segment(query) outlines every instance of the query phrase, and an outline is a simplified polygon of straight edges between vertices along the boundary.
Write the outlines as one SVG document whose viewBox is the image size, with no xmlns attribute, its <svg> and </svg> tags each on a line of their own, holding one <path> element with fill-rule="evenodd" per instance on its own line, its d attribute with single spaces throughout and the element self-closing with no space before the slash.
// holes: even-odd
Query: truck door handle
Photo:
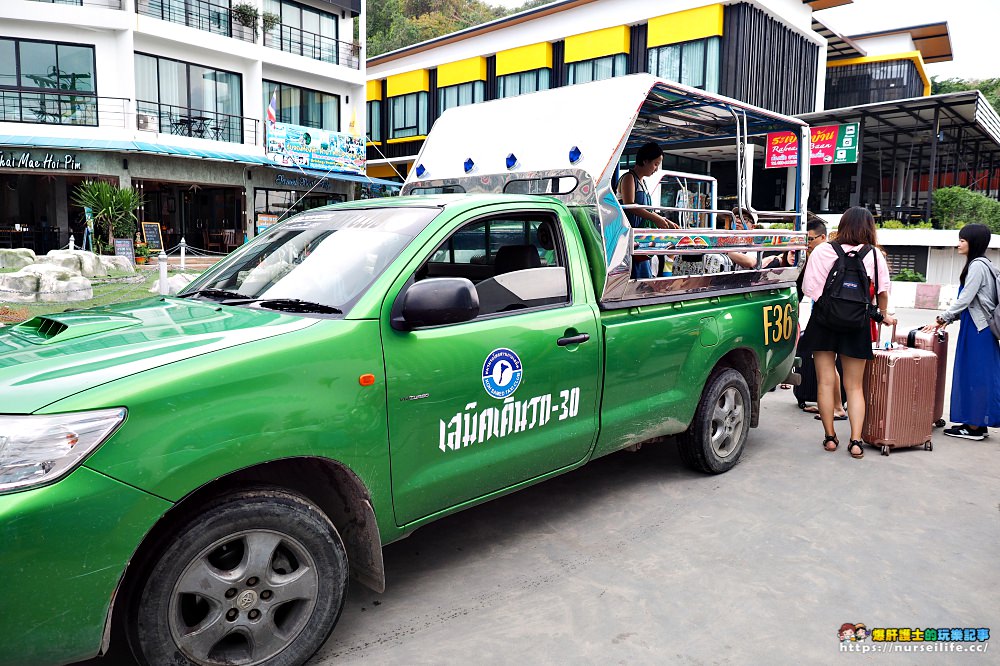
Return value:
<svg viewBox="0 0 1000 666">
<path fill-rule="evenodd" d="M 586 332 L 578 335 L 559 338 L 557 341 L 558 346 L 564 347 L 570 345 L 583 343 L 588 341 L 591 337 Z"/>
</svg>

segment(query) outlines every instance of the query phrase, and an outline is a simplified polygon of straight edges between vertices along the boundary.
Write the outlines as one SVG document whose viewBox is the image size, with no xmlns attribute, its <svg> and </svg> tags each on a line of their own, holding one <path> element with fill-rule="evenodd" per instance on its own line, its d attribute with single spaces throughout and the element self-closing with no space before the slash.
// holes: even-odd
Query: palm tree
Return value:
<svg viewBox="0 0 1000 666">
<path fill-rule="evenodd" d="M 87 207 L 91 209 L 95 225 L 95 237 L 99 238 L 106 234 L 108 247 L 114 246 L 114 238 L 133 238 L 135 234 L 137 218 L 135 211 L 143 204 L 142 197 L 135 188 L 120 188 L 106 181 L 86 181 L 78 185 L 74 195 L 74 203 L 82 207 Z"/>
</svg>

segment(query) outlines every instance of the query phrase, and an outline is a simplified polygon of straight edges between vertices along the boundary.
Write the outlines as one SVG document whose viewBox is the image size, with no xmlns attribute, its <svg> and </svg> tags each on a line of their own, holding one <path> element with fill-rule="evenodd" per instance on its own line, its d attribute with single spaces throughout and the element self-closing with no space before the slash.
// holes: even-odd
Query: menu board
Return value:
<svg viewBox="0 0 1000 666">
<path fill-rule="evenodd" d="M 120 256 L 127 257 L 131 263 L 135 264 L 135 257 L 134 244 L 132 238 L 115 238 L 114 243 L 115 255 Z"/>
<path fill-rule="evenodd" d="M 143 235 L 145 242 L 151 253 L 158 254 L 163 248 L 160 225 L 156 222 L 143 222 L 141 225 Z"/>
</svg>

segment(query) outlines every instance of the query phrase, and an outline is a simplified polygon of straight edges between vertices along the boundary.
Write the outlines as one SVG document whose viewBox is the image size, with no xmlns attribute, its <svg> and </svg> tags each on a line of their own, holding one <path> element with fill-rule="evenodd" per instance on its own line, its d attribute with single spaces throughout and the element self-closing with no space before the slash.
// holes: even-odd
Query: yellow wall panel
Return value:
<svg viewBox="0 0 1000 666">
<path fill-rule="evenodd" d="M 474 57 L 467 59 L 441 65 L 437 67 L 437 84 L 438 88 L 474 81 L 486 81 L 486 57 Z"/>
<path fill-rule="evenodd" d="M 717 4 L 692 9 L 652 18 L 647 23 L 647 47 L 654 47 L 723 35 L 723 6 Z"/>
<path fill-rule="evenodd" d="M 501 76 L 514 73 L 525 72 L 533 70 L 552 67 L 552 44 L 544 42 L 498 52 L 496 56 L 496 75 Z"/>
<path fill-rule="evenodd" d="M 366 100 L 369 101 L 381 100 L 382 96 L 382 80 L 369 80 L 366 85 Z"/>
<path fill-rule="evenodd" d="M 429 75 L 427 70 L 418 70 L 387 77 L 387 97 L 393 97 L 408 94 L 416 92 L 429 90 Z"/>
<path fill-rule="evenodd" d="M 630 31 L 628 26 L 617 26 L 565 38 L 565 63 L 571 63 L 624 53 L 629 53 Z"/>
<path fill-rule="evenodd" d="M 406 174 L 405 166 L 397 166 L 395 170 L 388 164 L 367 165 L 366 173 L 369 177 L 378 178 L 391 178 Z M 396 173 L 398 169 L 399 174 Z"/>
</svg>

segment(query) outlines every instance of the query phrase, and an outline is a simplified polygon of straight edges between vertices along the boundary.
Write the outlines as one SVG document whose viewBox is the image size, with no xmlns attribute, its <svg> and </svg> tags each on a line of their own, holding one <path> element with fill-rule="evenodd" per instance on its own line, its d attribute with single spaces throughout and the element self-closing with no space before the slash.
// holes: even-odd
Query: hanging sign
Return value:
<svg viewBox="0 0 1000 666">
<path fill-rule="evenodd" d="M 811 127 L 810 162 L 811 166 L 856 163 L 858 158 L 858 144 L 860 140 L 859 123 Z M 768 133 L 765 160 L 765 168 L 793 167 L 797 166 L 798 146 L 798 136 L 794 131 Z"/>
<path fill-rule="evenodd" d="M 267 128 L 266 153 L 268 158 L 277 165 L 288 167 L 299 167 L 325 171 L 358 174 L 364 174 L 366 163 L 366 137 L 337 132 L 327 131 L 321 129 L 282 123 L 268 123 Z"/>
</svg>

